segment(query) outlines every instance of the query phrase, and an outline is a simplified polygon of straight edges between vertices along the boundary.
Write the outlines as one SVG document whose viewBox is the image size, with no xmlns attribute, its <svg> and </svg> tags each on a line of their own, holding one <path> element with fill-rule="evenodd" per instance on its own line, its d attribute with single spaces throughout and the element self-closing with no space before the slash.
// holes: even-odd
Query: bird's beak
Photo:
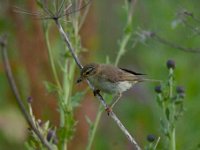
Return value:
<svg viewBox="0 0 200 150">
<path fill-rule="evenodd" d="M 76 82 L 77 84 L 83 81 L 82 77 L 80 77 Z"/>
</svg>

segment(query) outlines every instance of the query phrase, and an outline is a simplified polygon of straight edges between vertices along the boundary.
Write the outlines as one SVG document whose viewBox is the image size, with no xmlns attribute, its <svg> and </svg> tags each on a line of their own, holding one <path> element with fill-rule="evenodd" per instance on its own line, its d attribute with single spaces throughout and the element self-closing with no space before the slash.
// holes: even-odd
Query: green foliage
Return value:
<svg viewBox="0 0 200 150">
<path fill-rule="evenodd" d="M 162 130 L 165 136 L 169 141 L 168 147 L 167 149 L 175 150 L 176 148 L 176 139 L 175 135 L 176 127 L 176 123 L 178 120 L 180 116 L 182 116 L 184 110 L 183 107 L 183 100 L 185 93 L 183 87 L 177 87 L 176 89 L 176 93 L 174 92 L 176 87 L 175 80 L 174 72 L 175 66 L 175 62 L 171 60 L 168 60 L 167 62 L 167 66 L 169 70 L 168 80 L 162 85 L 157 86 L 154 90 L 158 93 L 157 98 L 158 105 L 161 107 L 163 114 L 165 117 L 160 120 Z M 184 96 L 179 96 L 182 95 Z"/>
<path fill-rule="evenodd" d="M 58 90 L 58 89 L 56 85 L 50 82 L 46 81 L 44 81 L 44 85 L 47 91 L 47 92 L 51 93 L 59 91 Z"/>
<path fill-rule="evenodd" d="M 91 45 L 94 47 L 89 47 L 87 53 L 96 50 L 92 53 L 93 59 L 91 60 L 105 62 L 105 53 L 111 64 L 115 60 L 114 64 L 120 66 L 124 66 L 131 69 L 142 70 L 141 72 L 147 73 L 149 78 L 162 79 L 167 74 L 163 64 L 166 59 L 173 58 L 179 66 L 175 69 L 169 69 L 167 80 L 160 85 L 162 91 L 157 93 L 156 101 L 154 101 L 152 84 L 146 83 L 140 85 L 124 95 L 120 103 L 115 109 L 116 113 L 126 122 L 126 125 L 131 131 L 141 146 L 146 144 L 145 150 L 162 149 L 174 149 L 175 144 L 177 149 L 199 149 L 200 125 L 199 113 L 200 97 L 199 90 L 200 86 L 199 81 L 199 39 L 199 1 L 162 1 L 153 2 L 149 1 L 136 1 L 133 13 L 129 13 L 132 8 L 131 1 L 119 1 L 114 2 L 105 1 L 93 1 L 94 6 L 92 12 L 94 17 L 88 21 L 91 25 L 88 30 L 87 23 L 83 25 L 84 19 L 83 15 L 87 8 L 59 19 L 63 25 L 77 54 L 84 51 L 81 45 L 81 41 L 84 41 L 84 45 Z M 53 144 L 53 139 L 49 142 L 60 149 L 65 149 L 71 141 L 75 134 L 78 122 L 74 115 L 74 111 L 79 108 L 82 98 L 87 91 L 80 92 L 74 91 L 74 79 L 76 66 L 72 57 L 67 48 L 64 48 L 62 39 L 57 37 L 57 30 L 54 29 L 54 22 L 50 19 L 39 20 L 43 23 L 43 28 L 48 49 L 49 65 L 52 70 L 53 81 L 43 81 L 46 91 L 57 96 L 57 103 L 60 119 L 57 127 L 47 121 L 43 126 L 38 126 L 45 138 L 50 130 L 55 130 L 58 137 L 58 144 Z M 107 119 L 107 116 L 102 118 L 103 125 L 99 121 L 104 110 L 99 108 L 94 122 L 87 117 L 86 120 L 89 125 L 87 149 L 92 149 L 92 144 L 96 150 L 103 149 L 125 149 L 129 146 L 124 138 L 120 137 L 121 133 L 116 130 L 115 134 L 111 134 L 114 130 L 115 125 Z M 14 49 L 23 47 L 18 47 L 16 42 L 19 37 L 15 37 L 16 32 L 11 24 L 16 24 L 16 18 L 9 12 L 9 16 L 4 15 L 6 11 L 11 9 L 6 2 L 5 7 L 1 7 L 0 31 L 9 31 L 9 35 L 10 47 Z M 12 96 L 9 91 L 1 66 L 0 65 L 1 77 L 0 81 L 2 86 L 0 88 L 1 99 L 0 103 L 2 108 L 8 105 L 14 105 L 10 100 Z M 51 13 L 57 13 L 60 8 L 62 15 L 64 12 L 65 6 L 72 1 L 58 0 L 47 5 Z M 32 131 L 30 137 L 24 146 L 28 149 L 44 148 Z M 8 141 L 0 131 L 1 139 L 0 149 L 11 149 L 15 148 L 21 149 L 17 144 Z M 145 144 L 145 139 L 146 135 L 152 132 L 160 136 L 159 126 L 164 136 L 159 137 L 152 143 Z M 15 62 L 17 61 L 16 52 L 12 51 L 9 55 L 13 64 L 14 72 L 16 75 L 16 69 L 25 67 Z M 45 4 L 47 2 L 37 0 L 36 2 L 43 17 L 48 17 Z M 28 29 L 32 19 L 29 15 L 27 19 L 22 17 L 20 22 L 26 24 L 25 29 L 29 35 Z M 186 100 L 184 100 L 185 94 L 177 90 L 179 82 L 186 86 L 187 90 Z M 79 35 L 82 25 L 87 28 L 84 38 L 89 39 L 87 44 Z M 180 46 L 187 48 L 196 48 L 196 54 L 189 53 L 180 49 Z M 21 86 L 20 82 L 24 80 L 23 74 L 18 86 L 22 89 L 23 93 L 29 94 L 26 88 Z M 22 39 L 20 36 L 20 42 L 25 43 L 29 39 Z M 32 113 L 35 124 L 39 123 Z M 114 148 L 113 143 L 120 145 Z M 0 117 L 3 118 L 3 123 L 7 121 L 4 117 Z M 21 7 L 21 0 L 17 6 Z M 82 60 L 86 63 L 89 60 Z"/>
<path fill-rule="evenodd" d="M 76 94 L 72 96 L 71 99 L 71 104 L 73 108 L 75 108 L 81 105 L 80 104 L 80 103 L 84 95 L 86 94 L 87 90 L 87 88 L 85 91 L 74 93 Z"/>
</svg>

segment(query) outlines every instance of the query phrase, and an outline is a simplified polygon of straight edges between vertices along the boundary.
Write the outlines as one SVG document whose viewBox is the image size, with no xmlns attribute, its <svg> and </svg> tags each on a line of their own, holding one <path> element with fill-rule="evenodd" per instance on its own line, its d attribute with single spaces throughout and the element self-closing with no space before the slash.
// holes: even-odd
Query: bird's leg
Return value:
<svg viewBox="0 0 200 150">
<path fill-rule="evenodd" d="M 109 115 L 112 110 L 112 109 L 117 102 L 118 102 L 122 95 L 121 93 L 117 93 L 114 97 L 112 101 L 108 107 L 106 109 L 107 114 Z"/>
<path fill-rule="evenodd" d="M 100 94 L 100 90 L 98 89 L 94 89 L 93 93 L 95 97 L 97 94 Z"/>
<path fill-rule="evenodd" d="M 118 102 L 122 95 L 121 93 L 117 93 L 114 97 L 112 101 L 109 106 L 111 109 L 112 109 L 117 102 Z"/>
</svg>

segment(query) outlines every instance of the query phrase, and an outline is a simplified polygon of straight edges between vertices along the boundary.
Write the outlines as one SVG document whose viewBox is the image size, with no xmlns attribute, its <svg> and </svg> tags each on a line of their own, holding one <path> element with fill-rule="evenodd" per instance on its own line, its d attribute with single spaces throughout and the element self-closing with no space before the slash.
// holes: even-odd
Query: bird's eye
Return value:
<svg viewBox="0 0 200 150">
<path fill-rule="evenodd" d="M 88 71 L 84 74 L 89 75 L 90 72 Z"/>
<path fill-rule="evenodd" d="M 85 71 L 85 75 L 89 75 L 93 70 L 95 68 L 89 68 Z"/>
</svg>

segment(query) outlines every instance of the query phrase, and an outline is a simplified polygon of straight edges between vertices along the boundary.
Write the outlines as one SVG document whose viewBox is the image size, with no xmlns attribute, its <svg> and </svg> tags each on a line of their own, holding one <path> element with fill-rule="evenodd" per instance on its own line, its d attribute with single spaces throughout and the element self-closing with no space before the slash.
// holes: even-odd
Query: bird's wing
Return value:
<svg viewBox="0 0 200 150">
<path fill-rule="evenodd" d="M 128 69 L 120 68 L 122 70 L 126 72 L 130 73 L 134 75 L 147 75 L 145 74 L 136 72 Z"/>
<path fill-rule="evenodd" d="M 139 73 L 138 73 L 125 69 L 123 69 L 111 66 L 112 65 L 102 65 L 101 67 L 101 71 L 99 73 L 100 76 L 109 81 L 114 83 L 115 82 L 128 80 L 126 81 L 141 81 L 142 78 L 138 76 L 140 75 L 144 75 Z"/>
<path fill-rule="evenodd" d="M 140 82 L 143 81 L 143 77 L 142 79 L 141 75 L 145 75 L 145 74 L 134 72 L 134 71 L 122 68 L 119 68 L 119 71 L 120 69 L 123 73 L 123 75 L 121 77 L 122 82 L 123 80 L 132 81 Z"/>
</svg>

